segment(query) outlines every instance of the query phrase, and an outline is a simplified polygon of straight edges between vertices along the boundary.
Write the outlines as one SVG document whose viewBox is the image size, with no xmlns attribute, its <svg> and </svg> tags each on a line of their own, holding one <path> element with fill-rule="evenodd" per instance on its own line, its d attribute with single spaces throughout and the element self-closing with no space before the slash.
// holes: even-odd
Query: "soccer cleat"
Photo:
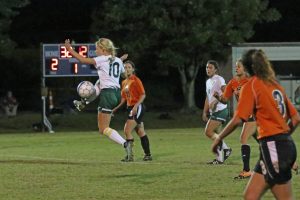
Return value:
<svg viewBox="0 0 300 200">
<path fill-rule="evenodd" d="M 207 164 L 212 165 L 220 165 L 225 163 L 220 161 L 219 161 L 216 159 L 212 160 L 214 161 L 207 162 Z"/>
<path fill-rule="evenodd" d="M 80 111 L 83 109 L 84 109 L 85 105 L 86 104 L 82 101 L 74 100 L 73 103 L 77 110 Z"/>
<path fill-rule="evenodd" d="M 234 179 L 246 179 L 251 177 L 252 173 L 251 171 L 246 172 L 248 171 L 243 171 L 241 172 L 240 173 L 238 176 L 234 177 Z"/>
<path fill-rule="evenodd" d="M 150 155 L 144 155 L 143 161 L 152 161 L 152 156 Z"/>
<path fill-rule="evenodd" d="M 133 155 L 130 157 L 127 156 L 127 155 L 120 161 L 125 162 L 133 162 L 134 160 Z"/>
<path fill-rule="evenodd" d="M 125 149 L 126 155 L 125 159 L 122 159 L 126 162 L 134 161 L 133 160 L 133 141 L 127 141 L 124 143 L 124 147 Z"/>
<path fill-rule="evenodd" d="M 232 149 L 230 148 L 226 149 L 223 149 L 224 155 L 223 154 L 224 158 L 224 161 L 228 159 L 230 156 L 232 152 Z"/>
</svg>

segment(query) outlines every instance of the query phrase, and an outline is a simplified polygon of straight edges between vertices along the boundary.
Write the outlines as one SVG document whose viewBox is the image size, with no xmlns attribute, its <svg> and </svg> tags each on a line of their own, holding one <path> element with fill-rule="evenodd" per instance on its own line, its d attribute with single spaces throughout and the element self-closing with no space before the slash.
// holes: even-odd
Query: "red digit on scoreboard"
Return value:
<svg viewBox="0 0 300 200">
<path fill-rule="evenodd" d="M 78 64 L 76 63 L 74 63 L 72 67 L 74 69 L 72 70 L 74 74 L 78 74 Z"/>
<path fill-rule="evenodd" d="M 72 58 L 72 56 L 68 50 L 67 50 L 65 46 L 60 46 L 60 57 L 63 58 Z"/>
<path fill-rule="evenodd" d="M 88 57 L 87 56 L 88 49 L 87 46 L 79 46 L 78 53 L 84 57 Z"/>
<path fill-rule="evenodd" d="M 58 69 L 58 59 L 56 58 L 52 58 L 51 61 L 51 70 L 53 71 L 57 71 Z"/>
</svg>

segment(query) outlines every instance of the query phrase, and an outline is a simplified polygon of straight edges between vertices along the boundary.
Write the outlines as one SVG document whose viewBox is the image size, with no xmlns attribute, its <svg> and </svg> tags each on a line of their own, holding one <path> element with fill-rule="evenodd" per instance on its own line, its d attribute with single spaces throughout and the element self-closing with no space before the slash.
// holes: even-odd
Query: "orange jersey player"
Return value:
<svg viewBox="0 0 300 200">
<path fill-rule="evenodd" d="M 242 62 L 248 73 L 253 77 L 242 88 L 240 97 L 234 117 L 232 119 L 222 131 L 212 144 L 212 151 L 217 152 L 218 145 L 222 139 L 232 133 L 241 121 L 247 121 L 250 115 L 254 113 L 258 129 L 258 135 L 260 156 L 253 173 L 244 191 L 244 199 L 261 199 L 266 190 L 270 189 L 276 199 L 293 199 L 292 186 L 291 181 L 292 175 L 291 170 L 296 160 L 297 153 L 296 146 L 293 140 L 290 136 L 300 122 L 300 116 L 295 108 L 287 97 L 285 91 L 277 82 L 275 78 L 275 73 L 272 68 L 271 64 L 262 50 L 250 49 L 243 54 Z"/>
<path fill-rule="evenodd" d="M 252 174 L 250 170 L 250 163 L 251 147 L 248 143 L 248 140 L 250 136 L 254 136 L 255 139 L 256 125 L 256 123 L 252 116 L 247 122 L 243 123 L 243 127 L 240 135 L 241 151 L 241 156 L 243 164 L 243 170 L 238 174 L 239 175 L 234 177 L 234 179 L 241 179 L 250 178 L 251 174 Z M 221 102 L 223 103 L 227 103 L 234 95 L 237 101 L 239 100 L 240 91 L 243 86 L 247 83 L 249 79 L 241 60 L 237 60 L 235 67 L 236 74 L 234 78 L 232 78 L 226 86 L 224 93 L 220 96 L 216 93 L 214 96 Z"/>
<path fill-rule="evenodd" d="M 150 145 L 148 137 L 144 129 L 143 117 L 145 108 L 144 107 L 143 102 L 146 97 L 144 87 L 141 81 L 135 74 L 135 66 L 133 62 L 128 60 L 124 63 L 125 67 L 126 75 L 126 79 L 122 83 L 122 87 L 121 94 L 122 98 L 120 104 L 112 111 L 115 112 L 119 108 L 127 101 L 127 106 L 128 118 L 125 124 L 124 129 L 125 136 L 128 143 L 133 144 L 134 140 L 132 134 L 133 128 L 140 138 L 142 147 L 144 151 L 144 156 L 143 161 L 151 161 L 152 157 L 150 151 Z M 133 153 L 132 148 L 129 154 L 128 153 L 122 161 L 126 162 L 130 162 L 134 161 Z"/>
</svg>

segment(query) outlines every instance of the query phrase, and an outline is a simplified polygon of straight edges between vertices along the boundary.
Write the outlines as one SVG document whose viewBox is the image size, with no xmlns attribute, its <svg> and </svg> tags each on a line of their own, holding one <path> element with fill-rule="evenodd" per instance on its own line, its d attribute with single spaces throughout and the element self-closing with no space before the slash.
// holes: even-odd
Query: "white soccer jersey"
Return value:
<svg viewBox="0 0 300 200">
<path fill-rule="evenodd" d="M 123 63 L 121 59 L 117 57 L 111 62 L 110 63 L 111 56 L 98 56 L 94 58 L 94 59 L 96 63 L 96 67 L 98 75 L 99 75 L 100 83 L 100 87 L 101 89 L 108 88 L 120 88 L 120 84 L 119 82 L 121 73 L 124 73 L 125 71 Z"/>
<path fill-rule="evenodd" d="M 213 95 L 216 91 L 220 95 L 223 93 L 221 89 L 221 87 L 226 85 L 224 78 L 218 75 L 214 75 L 206 81 L 206 92 L 209 104 L 217 100 Z M 216 110 L 212 111 L 210 108 L 210 113 L 219 111 L 224 109 L 227 108 L 227 104 L 223 104 L 219 102 L 218 101 L 216 108 Z"/>
</svg>

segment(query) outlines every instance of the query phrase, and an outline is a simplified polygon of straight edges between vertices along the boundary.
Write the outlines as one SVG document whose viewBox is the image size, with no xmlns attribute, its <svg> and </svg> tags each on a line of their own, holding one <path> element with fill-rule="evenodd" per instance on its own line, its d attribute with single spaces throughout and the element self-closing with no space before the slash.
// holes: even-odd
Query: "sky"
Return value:
<svg viewBox="0 0 300 200">
<path fill-rule="evenodd" d="M 94 0 L 51 0 L 47 1 L 35 0 L 31 0 L 31 4 L 20 10 L 20 15 L 16 17 L 12 25 L 11 32 L 13 40 L 17 41 L 20 46 L 30 46 L 33 44 L 39 44 L 41 40 L 45 43 L 56 43 L 59 41 L 63 42 L 65 38 L 72 38 L 79 42 L 84 42 L 89 40 L 89 28 L 91 21 L 90 15 L 92 8 L 100 1 Z M 279 21 L 266 24 L 258 24 L 254 27 L 256 32 L 255 35 L 247 42 L 291 42 L 300 41 L 300 3 L 296 0 L 270 0 L 270 6 L 278 9 L 282 15 L 282 17 Z"/>
<path fill-rule="evenodd" d="M 255 26 L 256 33 L 253 38 L 248 41 L 253 42 L 300 42 L 300 2 L 297 0 L 270 0 L 270 6 L 276 8 L 280 12 L 282 16 L 280 20 L 276 22 L 265 24 L 259 24 Z"/>
</svg>

